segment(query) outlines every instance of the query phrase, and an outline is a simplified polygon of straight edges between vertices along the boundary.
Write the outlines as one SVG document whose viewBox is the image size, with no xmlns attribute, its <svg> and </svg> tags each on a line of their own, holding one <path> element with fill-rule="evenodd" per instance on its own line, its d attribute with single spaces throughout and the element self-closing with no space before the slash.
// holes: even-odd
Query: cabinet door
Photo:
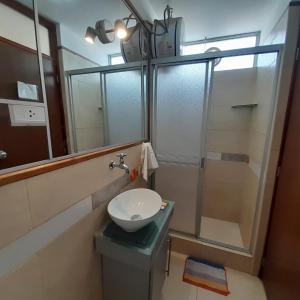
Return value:
<svg viewBox="0 0 300 300">
<path fill-rule="evenodd" d="M 104 256 L 102 261 L 103 291 L 103 300 L 149 300 L 149 287 L 150 277 L 149 279 L 150 272 L 142 270 L 130 265 L 128 265 L 112 259 L 108 257 Z M 155 299 L 159 300 L 159 298 Z"/>
<path fill-rule="evenodd" d="M 166 272 L 167 268 L 168 254 L 170 242 L 168 233 L 167 233 L 164 238 L 161 244 L 154 262 L 153 266 L 151 270 L 151 281 L 150 285 L 151 293 L 150 299 L 153 300 L 159 300 L 161 297 L 161 291 L 167 274 Z"/>
</svg>

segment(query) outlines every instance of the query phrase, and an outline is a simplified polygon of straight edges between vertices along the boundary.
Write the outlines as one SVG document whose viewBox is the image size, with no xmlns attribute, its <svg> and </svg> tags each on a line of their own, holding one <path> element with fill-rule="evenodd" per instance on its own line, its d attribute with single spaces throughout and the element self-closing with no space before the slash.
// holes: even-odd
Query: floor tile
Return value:
<svg viewBox="0 0 300 300">
<path fill-rule="evenodd" d="M 172 253 L 171 260 L 170 276 L 167 279 L 163 288 L 161 300 L 226 300 L 224 299 L 233 300 L 267 300 L 262 282 L 257 277 L 241 272 L 232 269 L 226 268 L 230 293 L 227 297 L 183 282 L 182 278 L 186 256 L 176 253 Z"/>
<path fill-rule="evenodd" d="M 236 246 L 242 248 L 244 247 L 241 235 L 239 224 L 232 222 L 206 217 L 202 217 L 201 220 L 201 234 L 200 232 L 201 237 L 210 240 L 219 242 L 230 245 Z"/>
<path fill-rule="evenodd" d="M 162 296 L 161 300 L 197 300 L 197 287 L 186 283 L 182 281 L 183 269 L 184 268 L 185 256 L 178 254 L 172 254 L 171 258 L 170 275 L 167 279 L 163 287 Z"/>
</svg>

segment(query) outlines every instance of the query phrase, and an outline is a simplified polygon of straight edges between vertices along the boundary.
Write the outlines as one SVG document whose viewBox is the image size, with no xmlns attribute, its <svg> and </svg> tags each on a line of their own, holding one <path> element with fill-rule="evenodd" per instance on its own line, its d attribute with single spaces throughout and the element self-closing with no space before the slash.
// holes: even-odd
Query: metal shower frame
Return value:
<svg viewBox="0 0 300 300">
<path fill-rule="evenodd" d="M 71 121 L 72 127 L 72 133 L 74 144 L 74 151 L 78 152 L 75 118 L 74 104 L 73 95 L 72 76 L 81 75 L 95 74 L 99 74 L 99 79 L 104 118 L 104 135 L 105 145 L 109 144 L 109 127 L 107 117 L 106 80 L 106 74 L 113 73 L 131 71 L 135 70 L 137 71 L 141 71 L 141 106 L 142 124 L 141 135 L 147 136 L 146 130 L 147 126 L 146 124 L 147 120 L 146 98 L 145 95 L 145 72 L 146 62 L 135 62 L 131 63 L 116 65 L 111 65 L 100 67 L 96 67 L 81 69 L 76 69 L 64 72 L 67 78 L 68 91 L 70 106 Z"/>
<path fill-rule="evenodd" d="M 277 103 L 277 88 L 279 73 L 281 66 L 283 48 L 283 44 L 277 44 L 273 45 L 259 46 L 254 47 L 206 53 L 195 55 L 184 56 L 156 59 L 152 59 L 149 61 L 150 69 L 150 80 L 151 90 L 147 92 L 151 97 L 147 99 L 151 108 L 149 111 L 149 115 L 151 132 L 149 137 L 154 146 L 156 145 L 155 133 L 156 119 L 155 113 L 156 107 L 156 93 L 157 67 L 162 66 L 183 65 L 197 63 L 206 63 L 210 65 L 207 69 L 208 74 L 206 74 L 207 81 L 206 91 L 206 95 L 204 103 L 204 126 L 202 127 L 203 135 L 201 140 L 202 144 L 201 147 L 202 151 L 201 155 L 202 159 L 201 167 L 199 169 L 199 180 L 198 187 L 197 206 L 195 228 L 195 234 L 188 234 L 183 232 L 175 231 L 173 232 L 198 240 L 233 250 L 250 254 L 252 254 L 254 249 L 255 234 L 255 230 L 259 220 L 258 212 L 259 205 L 262 201 L 262 195 L 266 173 L 267 161 L 270 153 L 271 135 L 274 125 L 274 120 Z M 267 54 L 269 53 L 276 53 L 277 55 L 275 77 L 274 81 L 275 85 L 273 90 L 272 101 L 273 105 L 267 130 L 267 137 L 265 145 L 261 170 L 261 174 L 259 181 L 258 193 L 253 226 L 251 236 L 251 240 L 249 249 L 242 248 L 203 238 L 200 236 L 202 209 L 202 187 L 204 168 L 203 160 L 205 160 L 204 154 L 206 153 L 206 133 L 207 111 L 212 88 L 213 64 L 214 59 L 238 56 L 251 55 Z M 155 182 L 155 178 L 154 176 L 152 188 L 154 188 Z"/>
</svg>

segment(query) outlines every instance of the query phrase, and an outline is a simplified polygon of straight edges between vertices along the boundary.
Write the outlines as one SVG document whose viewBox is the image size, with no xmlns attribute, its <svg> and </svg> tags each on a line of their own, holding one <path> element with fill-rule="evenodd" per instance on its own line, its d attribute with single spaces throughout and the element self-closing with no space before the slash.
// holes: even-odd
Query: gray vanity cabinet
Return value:
<svg viewBox="0 0 300 300">
<path fill-rule="evenodd" d="M 150 275 L 150 299 L 153 300 L 160 300 L 161 291 L 166 277 L 168 272 L 169 272 L 169 258 L 170 260 L 169 254 L 171 243 L 171 241 L 169 235 L 166 235 L 163 239 L 163 241 L 157 255 L 154 260 Z"/>
<path fill-rule="evenodd" d="M 168 232 L 170 219 L 173 211 L 173 202 L 169 202 L 168 206 L 164 211 L 160 211 L 153 223 L 145 229 L 135 235 L 122 232 L 117 233 L 119 229 L 114 224 L 110 223 L 106 229 L 110 227 L 111 231 L 104 230 L 97 232 L 95 238 L 97 251 L 101 254 L 102 280 L 103 300 L 160 300 L 161 290 L 165 280 L 168 269 L 169 259 L 170 241 Z"/>
</svg>

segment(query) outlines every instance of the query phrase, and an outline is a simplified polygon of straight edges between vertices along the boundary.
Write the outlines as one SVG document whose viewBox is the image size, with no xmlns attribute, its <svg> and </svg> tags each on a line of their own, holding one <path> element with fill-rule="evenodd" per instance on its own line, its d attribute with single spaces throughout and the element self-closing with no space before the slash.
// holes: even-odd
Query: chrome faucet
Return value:
<svg viewBox="0 0 300 300">
<path fill-rule="evenodd" d="M 124 172 L 127 174 L 129 174 L 129 168 L 125 163 L 124 158 L 128 155 L 125 153 L 121 153 L 115 156 L 119 158 L 119 163 L 117 163 L 113 161 L 112 160 L 109 164 L 109 167 L 110 169 L 119 168 L 126 171 Z"/>
</svg>

